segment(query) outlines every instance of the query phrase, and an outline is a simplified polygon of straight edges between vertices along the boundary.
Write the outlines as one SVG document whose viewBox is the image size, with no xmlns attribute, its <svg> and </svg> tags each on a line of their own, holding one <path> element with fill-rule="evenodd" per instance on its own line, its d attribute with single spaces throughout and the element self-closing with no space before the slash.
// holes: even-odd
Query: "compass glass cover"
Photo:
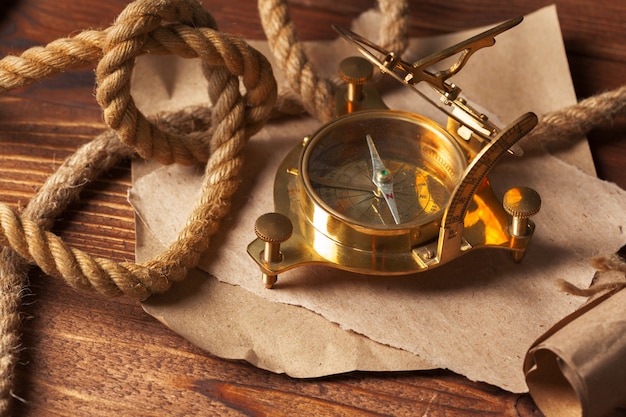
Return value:
<svg viewBox="0 0 626 417">
<path fill-rule="evenodd" d="M 310 138 L 302 156 L 300 171 L 307 191 L 316 204 L 342 221 L 374 229 L 401 229 L 430 223 L 441 218 L 452 193 L 466 166 L 466 158 L 460 147 L 448 132 L 435 122 L 415 114 L 389 110 L 376 110 L 354 113 L 341 117 L 329 123 Z"/>
</svg>

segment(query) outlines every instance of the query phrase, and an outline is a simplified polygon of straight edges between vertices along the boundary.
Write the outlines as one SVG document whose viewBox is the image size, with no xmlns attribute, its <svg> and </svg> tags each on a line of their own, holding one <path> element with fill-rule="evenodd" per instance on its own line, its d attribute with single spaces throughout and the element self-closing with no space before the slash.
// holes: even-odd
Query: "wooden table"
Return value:
<svg viewBox="0 0 626 417">
<path fill-rule="evenodd" d="M 209 356 L 160 324 L 142 310 L 138 302 L 127 298 L 108 299 L 97 295 L 75 292 L 63 282 L 46 276 L 36 269 L 30 274 L 31 285 L 25 298 L 22 363 L 18 369 L 17 394 L 28 402 L 17 406 L 17 414 L 30 416 L 161 415 L 396 415 L 481 415 L 540 416 L 530 396 L 514 394 L 444 371 L 385 373 L 355 373 L 311 380 L 299 380 L 262 371 L 246 363 L 228 361 Z M 100 110 L 93 97 L 93 70 L 73 72 L 0 97 L 0 200 L 15 207 L 24 206 L 49 174 L 74 150 L 104 129 Z M 626 84 L 626 53 L 624 29 L 626 3 L 609 0 L 556 0 L 577 95 L 582 98 Z M 134 216 L 125 198 L 130 182 L 130 165 L 127 161 L 90 186 L 79 203 L 74 204 L 54 229 L 71 245 L 95 255 L 120 261 L 134 259 Z M 12 54 L 88 28 L 108 26 L 128 2 L 121 0 L 3 0 L 0 10 L 0 54 Z M 493 23 L 534 10 L 553 2 L 548 0 L 452 1 L 445 8 L 436 0 L 412 0 L 412 37 L 450 32 Z M 346 25 L 361 12 L 374 6 L 374 1 L 293 0 L 290 11 L 302 39 L 330 39 L 334 36 L 329 23 Z M 626 125 L 623 119 L 606 129 L 592 132 L 589 137 L 599 176 L 626 188 Z M 254 0 L 204 0 L 204 4 L 215 17 L 222 31 L 255 39 L 264 39 Z"/>
</svg>

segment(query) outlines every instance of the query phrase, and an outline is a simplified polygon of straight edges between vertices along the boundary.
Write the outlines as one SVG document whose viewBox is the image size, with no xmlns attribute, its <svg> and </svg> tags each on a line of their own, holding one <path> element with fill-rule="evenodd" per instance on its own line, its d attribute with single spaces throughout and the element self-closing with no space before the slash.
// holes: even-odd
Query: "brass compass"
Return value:
<svg viewBox="0 0 626 417">
<path fill-rule="evenodd" d="M 339 75 L 347 84 L 336 93 L 336 117 L 306 138 L 287 155 L 276 173 L 274 188 L 275 211 L 261 216 L 255 224 L 256 239 L 248 247 L 248 252 L 260 267 L 265 287 L 272 288 L 279 274 L 297 266 L 320 264 L 360 273 L 378 275 L 400 275 L 418 272 L 443 264 L 473 249 L 491 247 L 510 250 L 516 263 L 522 260 L 535 226 L 528 218 L 540 210 L 540 196 L 527 186 L 510 189 L 500 201 L 491 188 L 487 174 L 505 153 L 520 153 L 516 143 L 536 125 L 537 117 L 529 112 L 502 130 L 463 99 L 460 88 L 447 80 L 461 69 L 474 51 L 495 44 L 495 36 L 520 23 L 522 18 L 513 19 L 460 43 L 411 64 L 354 33 L 340 28 L 334 28 L 361 52 L 364 57 L 352 57 L 340 62 Z M 388 108 L 373 87 L 367 84 L 375 67 L 406 85 L 449 116 L 446 127 L 420 115 Z M 435 102 L 415 87 L 420 82 L 426 82 L 441 98 L 441 104 Z M 450 57 L 459 58 L 443 71 L 432 71 L 433 66 Z"/>
</svg>

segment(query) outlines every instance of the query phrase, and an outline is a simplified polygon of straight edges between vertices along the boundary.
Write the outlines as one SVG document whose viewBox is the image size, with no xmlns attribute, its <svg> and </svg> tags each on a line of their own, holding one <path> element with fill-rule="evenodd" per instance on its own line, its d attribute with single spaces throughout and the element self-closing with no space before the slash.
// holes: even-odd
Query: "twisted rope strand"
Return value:
<svg viewBox="0 0 626 417">
<path fill-rule="evenodd" d="M 39 46 L 28 49 L 19 56 L 7 56 L 0 60 L 0 93 L 16 88 L 26 87 L 40 80 L 53 77 L 66 71 L 92 65 L 102 54 L 102 45 L 106 36 L 105 32 L 91 30 L 80 33 L 74 37 L 58 39 L 45 46 Z"/>
<path fill-rule="evenodd" d="M 312 115 L 322 121 L 327 121 L 331 119 L 333 114 L 332 106 L 333 86 L 329 81 L 319 78 L 304 51 L 302 44 L 298 41 L 295 28 L 289 17 L 286 1 L 282 0 L 259 0 L 258 5 L 261 21 L 271 50 L 276 59 L 277 64 L 283 72 L 291 88 L 298 97 L 306 110 Z"/>
<path fill-rule="evenodd" d="M 258 0 L 258 7 L 262 24 L 271 50 L 276 59 L 277 64 L 284 74 L 291 88 L 309 114 L 324 122 L 330 120 L 333 116 L 333 97 L 335 89 L 332 81 L 318 77 L 314 67 L 306 55 L 303 45 L 298 39 L 295 27 L 290 19 L 286 0 Z M 379 0 L 379 7 L 382 17 L 381 25 L 379 31 L 382 46 L 399 54 L 404 52 L 408 43 L 408 32 L 410 16 L 408 12 L 408 4 L 406 0 Z"/>
<path fill-rule="evenodd" d="M 410 23 L 410 16 L 408 2 L 404 1 L 390 0 L 379 0 L 378 5 L 381 17 L 381 24 L 379 30 L 379 38 L 378 42 L 384 49 L 395 52 L 399 56 L 403 54 L 408 45 L 408 34 Z"/>
<path fill-rule="evenodd" d="M 615 119 L 626 115 L 626 85 L 613 90 L 609 91 L 584 99 L 573 105 L 542 115 L 536 127 L 522 141 L 524 148 L 532 148 L 538 145 L 548 145 L 552 143 L 568 144 L 581 139 L 593 129 L 604 127 L 611 125 Z"/>
<path fill-rule="evenodd" d="M 32 219 L 41 227 L 46 229 L 51 227 L 54 219 L 64 211 L 67 205 L 76 199 L 80 191 L 103 172 L 117 163 L 119 158 L 131 156 L 133 150 L 120 143 L 113 132 L 108 132 L 84 146 L 73 156 L 68 159 L 45 183 L 23 211 L 22 216 Z M 20 307 L 23 290 L 27 284 L 28 262 L 17 254 L 13 248 L 5 247 L 0 252 L 0 325 L 0 334 L 2 338 L 0 344 L 0 416 L 8 415 L 10 409 L 14 386 L 14 371 L 19 358 L 20 344 L 19 331 L 21 320 Z"/>
<path fill-rule="evenodd" d="M 28 264 L 9 248 L 4 248 L 0 253 L 0 290 L 0 417 L 8 415 L 14 393 L 14 377 L 16 365 L 19 359 L 20 347 L 20 334 L 19 330 L 22 319 L 20 312 L 23 290 L 26 286 L 27 278 L 24 269 L 28 269 Z"/>
</svg>

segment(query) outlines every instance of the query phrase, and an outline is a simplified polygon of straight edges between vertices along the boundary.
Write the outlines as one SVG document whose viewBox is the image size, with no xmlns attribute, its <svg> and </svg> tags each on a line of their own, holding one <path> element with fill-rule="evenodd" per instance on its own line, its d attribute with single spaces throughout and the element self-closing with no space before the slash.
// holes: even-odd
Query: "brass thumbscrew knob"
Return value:
<svg viewBox="0 0 626 417">
<path fill-rule="evenodd" d="M 282 214 L 278 213 L 267 213 L 260 216 L 255 223 L 255 232 L 258 238 L 265 242 L 263 254 L 263 260 L 266 265 L 282 261 L 282 256 L 280 250 L 280 244 L 290 238 L 293 230 L 292 224 L 289 218 Z M 277 275 L 262 273 L 262 278 L 266 288 L 272 288 L 277 280 Z"/>
<path fill-rule="evenodd" d="M 369 61 L 361 57 L 356 56 L 352 57 L 349 57 L 341 61 L 339 65 L 339 77 L 348 84 L 347 94 L 346 98 L 348 102 L 357 102 L 361 100 L 362 96 L 362 86 L 372 78 L 373 74 L 373 66 Z"/>
<path fill-rule="evenodd" d="M 541 197 L 534 189 L 527 187 L 515 187 L 508 190 L 503 197 L 503 208 L 512 218 L 512 222 L 510 228 L 510 232 L 511 236 L 521 238 L 527 236 L 531 233 L 528 226 L 528 218 L 538 213 L 541 206 Z M 514 261 L 519 262 L 523 257 L 525 252 L 513 252 Z"/>
</svg>

